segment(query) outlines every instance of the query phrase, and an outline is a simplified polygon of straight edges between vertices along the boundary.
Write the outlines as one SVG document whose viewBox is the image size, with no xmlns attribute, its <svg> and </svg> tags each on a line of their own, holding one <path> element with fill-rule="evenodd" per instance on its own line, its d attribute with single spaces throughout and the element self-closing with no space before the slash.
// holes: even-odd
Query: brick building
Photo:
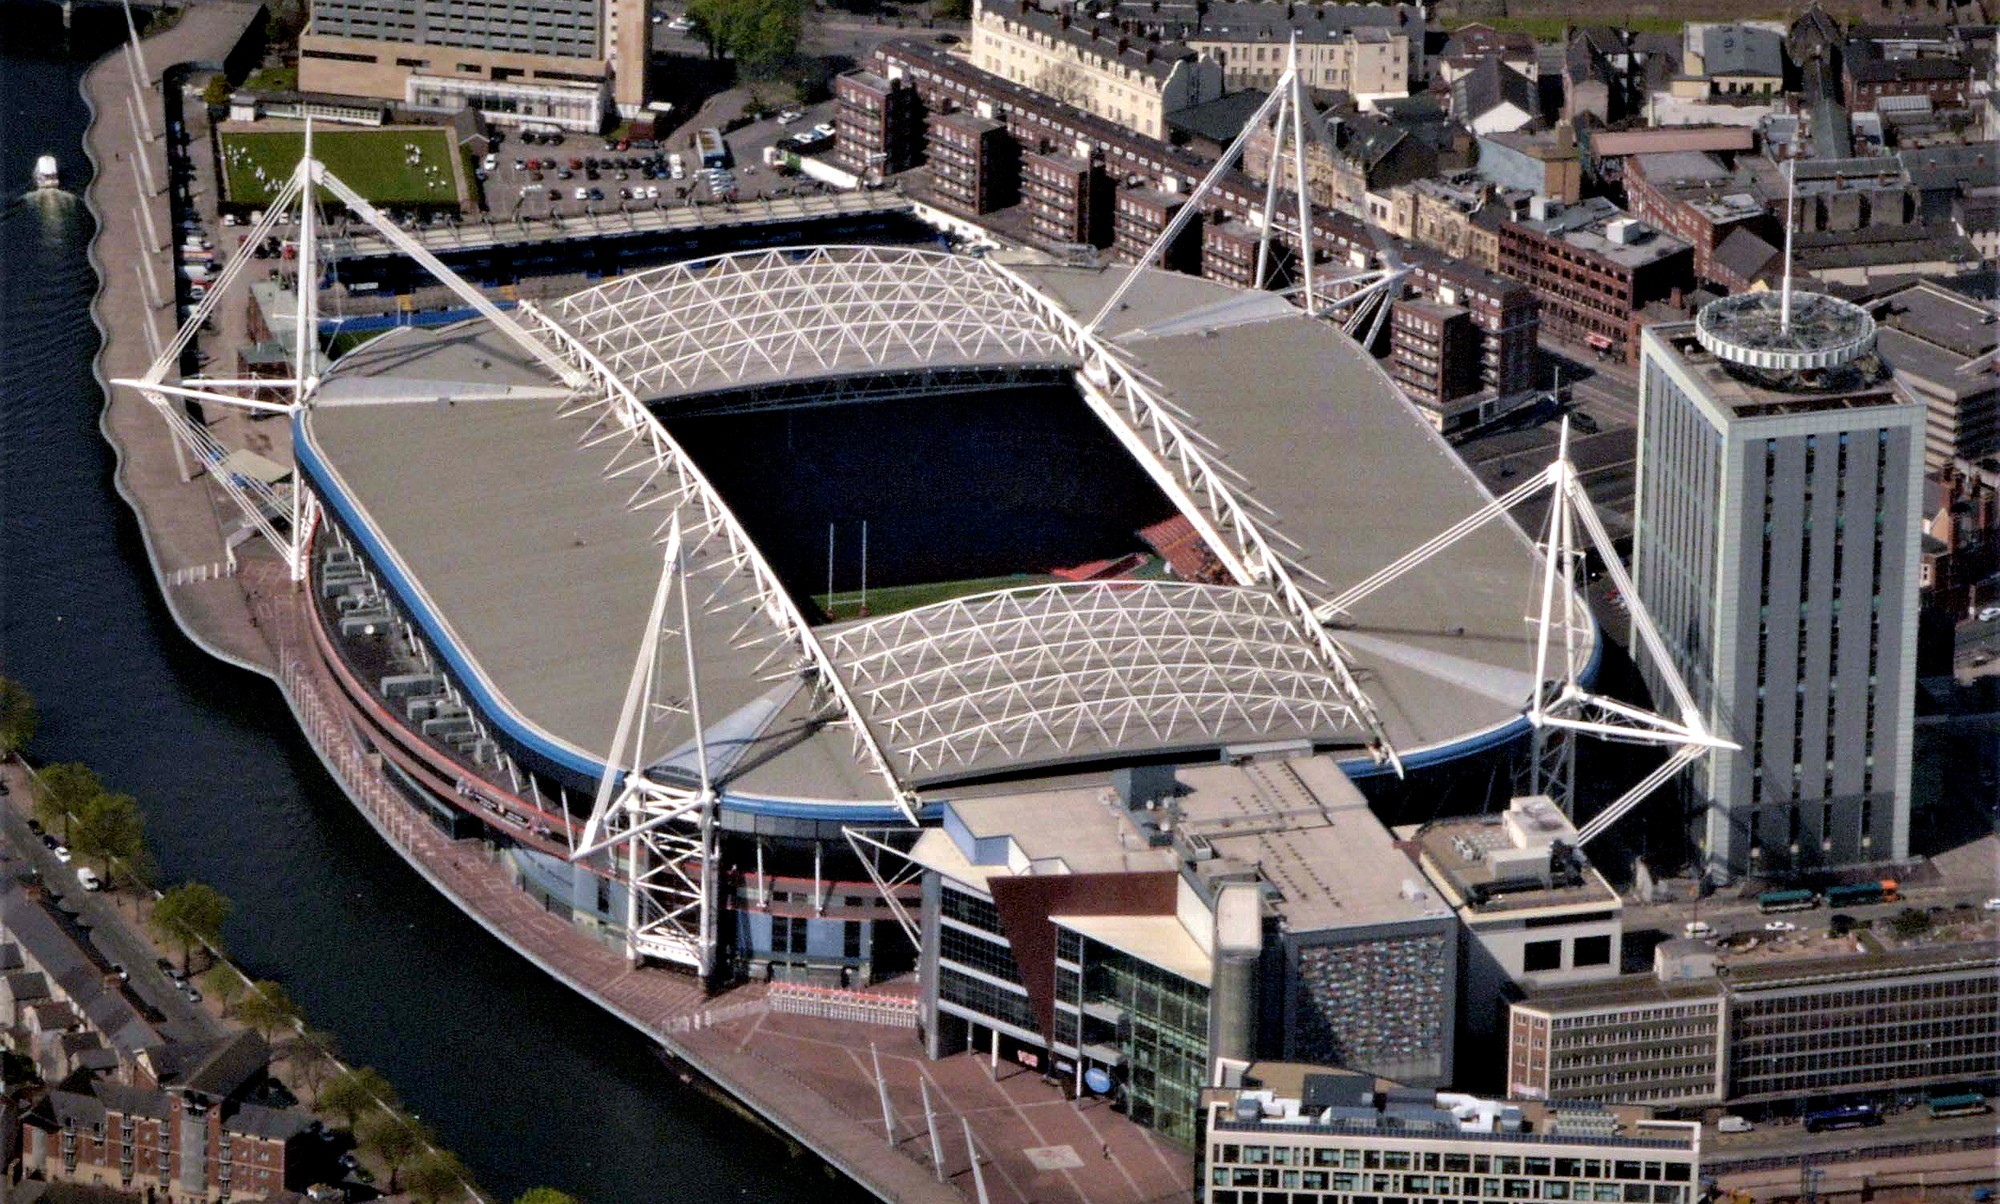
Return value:
<svg viewBox="0 0 2000 1204">
<path fill-rule="evenodd" d="M 1389 324 L 1391 345 L 1388 365 L 1389 375 L 1440 431 L 1448 432 L 1477 421 L 1480 407 L 1482 337 L 1467 308 L 1429 300 L 1406 299 L 1393 302 Z"/>
<path fill-rule="evenodd" d="M 1187 203 L 1186 195 L 1157 189 L 1135 188 L 1121 190 L 1117 197 L 1114 216 L 1114 255 L 1122 262 L 1135 263 L 1143 259 L 1149 247 Z M 1195 274 L 1200 271 L 1202 259 L 1202 223 L 1198 218 L 1188 222 L 1161 255 L 1157 265 L 1173 270 Z"/>
<path fill-rule="evenodd" d="M 1260 241 L 1259 233 L 1245 222 L 1234 220 L 1216 220 L 1205 223 L 1203 234 L 1202 276 L 1222 280 L 1243 287 L 1255 287 Z"/>
<path fill-rule="evenodd" d="M 1626 364 L 1637 364 L 1640 312 L 1653 302 L 1673 299 L 1693 285 L 1693 258 L 1691 245 L 1626 215 L 1607 199 L 1593 198 L 1573 207 L 1537 206 L 1542 215 L 1503 224 L 1500 234 L 1501 272 L 1531 286 L 1542 298 L 1544 326 L 1558 339 L 1590 348 Z"/>
<path fill-rule="evenodd" d="M 936 199 L 946 207 L 975 216 L 1015 203 L 1019 183 L 1018 147 L 1001 122 L 966 112 L 933 115 L 929 120 L 928 154 Z"/>
<path fill-rule="evenodd" d="M 1895 97 L 1921 97 L 1929 99 L 1934 109 L 1961 109 L 1966 107 L 1972 72 L 1970 64 L 1956 55 L 1888 56 L 1882 41 L 1866 37 L 1851 39 L 1842 53 L 1842 72 L 1847 104 L 1853 112 L 1873 110 L 1881 99 Z"/>
<path fill-rule="evenodd" d="M 1185 197 L 1212 166 L 1212 159 L 1128 130 L 973 66 L 928 42 L 902 39 L 880 45 L 868 67 L 879 76 L 904 80 L 915 90 L 921 108 L 934 113 L 962 109 L 991 113 L 1026 154 L 1075 155 L 1084 148 L 1100 160 L 1119 197 L 1113 232 L 1130 258 L 1138 256 L 1164 223 L 1157 213 L 1163 202 L 1158 196 L 1126 206 L 1123 199 L 1133 191 L 1159 191 L 1171 198 Z M 1502 407 L 1534 390 L 1539 302 L 1534 291 L 1490 270 L 1498 261 L 1498 215 L 1482 210 L 1467 237 L 1472 262 L 1464 262 L 1421 246 L 1404 246 L 1399 255 L 1411 268 L 1408 286 L 1421 297 L 1466 307 L 1481 335 L 1481 385 Z M 1252 214 L 1262 214 L 1264 187 L 1241 173 L 1226 173 L 1209 195 L 1204 221 L 1190 224 L 1191 243 L 1177 247 L 1169 262 L 1189 272 L 1201 272 L 1247 284 L 1255 259 L 1225 245 L 1243 241 Z M 1321 209 L 1312 217 L 1312 240 L 1319 256 L 1363 266 L 1380 262 L 1381 235 L 1350 216 Z M 1281 219 L 1278 236 L 1296 259 L 1298 232 Z M 1227 223 L 1211 254 L 1202 228 L 1221 218 Z"/>
<path fill-rule="evenodd" d="M 1735 230 L 1744 229 L 1768 241 L 1780 234 L 1761 190 L 1753 181 L 1737 177 L 1716 155 L 1698 152 L 1635 155 L 1627 164 L 1625 182 L 1631 216 L 1692 245 L 1694 274 L 1700 279 L 1723 282 L 1716 260 L 1716 250 Z"/>
<path fill-rule="evenodd" d="M 869 71 L 852 71 L 837 77 L 834 83 L 836 132 L 834 159 L 844 169 L 864 178 L 879 178 L 909 169 L 921 160 L 925 142 L 921 106 L 914 88 L 900 80 L 890 80 Z"/>
<path fill-rule="evenodd" d="M 1112 236 L 1112 181 L 1103 168 L 1102 157 L 1069 155 L 1052 152 L 1032 152 L 1023 157 L 1021 176 L 1022 197 L 1034 234 L 1050 243 L 1109 247 Z"/>
<path fill-rule="evenodd" d="M 260 1199 L 297 1187 L 295 1169 L 308 1120 L 301 1111 L 272 1108 L 250 1099 L 267 1074 L 269 1048 L 255 1033 L 245 1032 L 175 1057 L 179 1050 L 149 1057 L 147 1069 L 159 1073 L 157 1081 L 143 1072 L 129 1085 L 102 1079 L 50 1091 L 22 1117 L 23 1170 L 51 1180 L 114 1187 L 124 1191 L 165 1192 L 180 1200 Z"/>
</svg>

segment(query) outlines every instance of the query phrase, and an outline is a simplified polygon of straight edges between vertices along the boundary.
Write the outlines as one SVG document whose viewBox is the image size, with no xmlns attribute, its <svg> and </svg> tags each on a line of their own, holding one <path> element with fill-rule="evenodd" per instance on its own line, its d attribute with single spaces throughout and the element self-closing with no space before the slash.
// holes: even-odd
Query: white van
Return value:
<svg viewBox="0 0 2000 1204">
<path fill-rule="evenodd" d="M 103 885 L 101 880 L 94 870 L 86 866 L 79 866 L 76 870 L 76 877 L 85 890 L 94 892 L 102 890 Z"/>
<path fill-rule="evenodd" d="M 1730 1114 L 1722 1116 L 1717 1122 L 1716 1127 L 1720 1133 L 1741 1133 L 1753 1131 L 1754 1126 L 1749 1120 L 1741 1116 Z"/>
</svg>

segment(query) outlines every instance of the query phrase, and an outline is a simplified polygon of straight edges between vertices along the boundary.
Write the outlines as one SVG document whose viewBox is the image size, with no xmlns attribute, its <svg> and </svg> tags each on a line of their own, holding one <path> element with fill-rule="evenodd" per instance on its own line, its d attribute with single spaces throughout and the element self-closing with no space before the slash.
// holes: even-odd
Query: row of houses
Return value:
<svg viewBox="0 0 2000 1204">
<path fill-rule="evenodd" d="M 0 1025 L 9 1049 L 33 1062 L 40 1085 L 11 1083 L 5 1149 L 25 1177 L 206 1201 L 259 1200 L 299 1187 L 317 1147 L 308 1134 L 309 1119 L 274 1085 L 269 1073 L 271 1049 L 254 1031 L 215 1036 L 169 1020 L 138 993 L 128 971 L 113 966 L 99 950 L 86 923 L 39 887 L 14 883 L 0 893 Z"/>
</svg>

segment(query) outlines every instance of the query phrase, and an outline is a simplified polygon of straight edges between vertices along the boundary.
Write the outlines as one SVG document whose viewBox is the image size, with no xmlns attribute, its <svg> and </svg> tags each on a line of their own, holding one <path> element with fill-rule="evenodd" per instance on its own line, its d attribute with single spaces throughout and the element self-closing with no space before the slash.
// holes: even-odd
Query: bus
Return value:
<svg viewBox="0 0 2000 1204">
<path fill-rule="evenodd" d="M 1934 1097 L 1928 1101 L 1928 1112 L 1931 1119 L 1987 1113 L 1991 1110 L 1984 1096 L 1976 1092 Z"/>
<path fill-rule="evenodd" d="M 693 147 L 700 165 L 704 168 L 725 168 L 729 166 L 729 150 L 721 133 L 716 127 L 702 127 L 693 136 Z"/>
<path fill-rule="evenodd" d="M 1859 1103 L 1833 1107 L 1811 1112 L 1806 1115 L 1804 1124 L 1808 1132 L 1815 1133 L 1831 1130 L 1879 1125 L 1883 1119 L 1872 1104 Z"/>
<path fill-rule="evenodd" d="M 1898 901 L 1898 882 L 1891 880 L 1878 881 L 1830 887 L 1825 894 L 1826 903 L 1830 907 L 1873 904 Z"/>
<path fill-rule="evenodd" d="M 1758 895 L 1757 902 L 1760 911 L 1767 913 L 1813 909 L 1819 905 L 1819 896 L 1811 890 L 1796 889 L 1771 891 Z"/>
</svg>

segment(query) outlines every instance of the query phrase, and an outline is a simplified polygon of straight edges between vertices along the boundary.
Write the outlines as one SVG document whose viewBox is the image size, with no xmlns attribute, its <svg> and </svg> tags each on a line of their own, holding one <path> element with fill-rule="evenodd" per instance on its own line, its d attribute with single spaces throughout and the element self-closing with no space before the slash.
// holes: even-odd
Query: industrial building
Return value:
<svg viewBox="0 0 2000 1204">
<path fill-rule="evenodd" d="M 1741 294 L 1709 304 L 1696 322 L 1649 326 L 1643 336 L 1633 577 L 1699 704 L 1742 750 L 1717 752 L 1692 774 L 1694 845 L 1716 875 L 1781 878 L 1843 865 L 1898 861 L 1908 856 L 1924 408 L 1894 390 L 1875 351 L 1876 323 L 1859 306 L 1786 289 L 1784 293 Z"/>
</svg>

